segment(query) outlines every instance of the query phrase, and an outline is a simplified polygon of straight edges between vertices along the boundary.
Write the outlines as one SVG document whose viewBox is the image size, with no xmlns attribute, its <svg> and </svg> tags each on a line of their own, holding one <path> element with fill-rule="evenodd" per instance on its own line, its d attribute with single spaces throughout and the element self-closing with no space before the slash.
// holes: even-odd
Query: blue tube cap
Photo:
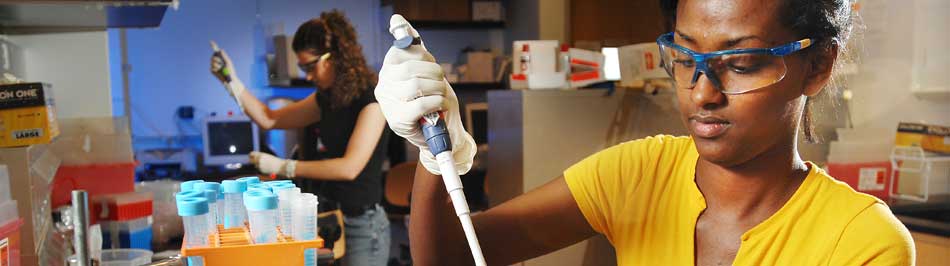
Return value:
<svg viewBox="0 0 950 266">
<path fill-rule="evenodd" d="M 186 181 L 181 183 L 180 187 L 180 191 L 188 191 L 193 190 L 196 184 L 199 184 L 205 182 L 202 180 L 192 180 L 190 181 Z"/>
<path fill-rule="evenodd" d="M 223 195 L 222 191 L 221 184 L 220 184 L 216 182 L 203 182 L 205 183 L 196 184 L 195 187 L 196 189 L 207 190 L 211 190 L 215 191 L 215 195 L 217 199 L 223 199 Z"/>
<path fill-rule="evenodd" d="M 271 186 L 268 185 L 263 183 L 255 183 L 253 184 L 248 184 L 248 191 L 250 191 L 252 189 L 259 189 L 268 191 L 272 191 Z"/>
<path fill-rule="evenodd" d="M 209 201 L 207 202 L 210 204 L 216 203 L 218 198 L 218 196 L 216 195 L 220 194 L 216 191 L 211 189 L 206 189 L 205 192 L 205 196 L 204 198 Z"/>
<path fill-rule="evenodd" d="M 242 193 L 246 191 L 247 191 L 247 183 L 242 181 L 236 180 L 226 180 L 222 182 L 222 186 L 223 193 Z"/>
<path fill-rule="evenodd" d="M 270 186 L 273 192 L 274 191 L 275 192 L 286 189 L 296 188 L 296 186 L 294 184 L 290 183 L 275 183 Z"/>
<path fill-rule="evenodd" d="M 245 177 L 239 178 L 236 180 L 243 181 L 244 181 L 249 184 L 260 183 L 261 183 L 260 178 L 256 176 L 249 176 Z"/>
<path fill-rule="evenodd" d="M 190 191 L 184 191 L 177 193 L 176 192 L 175 199 L 176 197 L 176 202 L 179 202 L 184 199 L 189 198 L 205 198 L 206 194 L 200 191 L 192 190 L 188 190 Z"/>
<path fill-rule="evenodd" d="M 177 203 L 178 209 L 178 214 L 181 216 L 195 216 L 200 215 L 207 214 L 209 210 L 208 205 L 208 201 L 203 198 L 199 197 L 191 197 L 187 198 L 179 199 Z"/>
<path fill-rule="evenodd" d="M 272 210 L 277 209 L 278 203 L 278 198 L 272 192 L 264 190 L 256 189 L 252 189 L 244 193 L 244 201 L 245 207 L 249 210 L 255 211 L 268 210 Z"/>
</svg>

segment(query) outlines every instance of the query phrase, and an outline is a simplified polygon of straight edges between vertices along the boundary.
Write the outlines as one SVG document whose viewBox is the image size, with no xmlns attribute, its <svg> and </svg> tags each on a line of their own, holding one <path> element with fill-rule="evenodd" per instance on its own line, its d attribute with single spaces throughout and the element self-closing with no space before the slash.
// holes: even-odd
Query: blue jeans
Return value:
<svg viewBox="0 0 950 266">
<path fill-rule="evenodd" d="M 383 266 L 387 265 L 389 255 L 391 238 L 390 231 L 390 225 L 386 213 L 378 203 L 374 209 L 370 209 L 358 216 L 344 216 L 346 249 L 345 254 L 342 260 L 344 266 Z"/>
</svg>

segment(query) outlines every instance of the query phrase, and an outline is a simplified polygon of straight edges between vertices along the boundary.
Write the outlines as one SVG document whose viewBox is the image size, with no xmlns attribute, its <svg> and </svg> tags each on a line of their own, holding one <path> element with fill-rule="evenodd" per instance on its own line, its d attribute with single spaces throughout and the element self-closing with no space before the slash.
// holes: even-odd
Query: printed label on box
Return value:
<svg viewBox="0 0 950 266">
<path fill-rule="evenodd" d="M 874 168 L 861 168 L 859 173 L 858 190 L 861 191 L 877 191 L 884 190 L 885 186 L 885 181 L 886 169 L 884 168 L 876 167 Z"/>
<path fill-rule="evenodd" d="M 0 266 L 7 266 L 11 265 L 11 257 L 9 247 L 9 238 L 3 238 L 0 242 Z"/>
<path fill-rule="evenodd" d="M 17 140 L 24 139 L 34 138 L 38 138 L 42 137 L 42 134 L 43 130 L 39 128 L 31 128 L 33 129 L 29 129 L 13 131 L 12 134 L 13 139 Z"/>
</svg>

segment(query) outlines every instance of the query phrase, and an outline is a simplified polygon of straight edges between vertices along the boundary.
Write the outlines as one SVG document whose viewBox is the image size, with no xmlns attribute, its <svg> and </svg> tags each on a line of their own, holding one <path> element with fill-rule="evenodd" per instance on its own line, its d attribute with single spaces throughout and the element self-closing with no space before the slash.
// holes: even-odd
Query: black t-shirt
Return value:
<svg viewBox="0 0 950 266">
<path fill-rule="evenodd" d="M 320 111 L 321 120 L 310 127 L 306 133 L 313 135 L 304 152 L 304 160 L 329 159 L 343 157 L 361 112 L 367 105 L 377 102 L 371 90 L 367 90 L 360 96 L 352 101 L 349 106 L 331 108 L 329 93 L 317 93 L 316 102 Z M 390 132 L 387 125 L 382 133 L 370 159 L 358 176 L 352 181 L 330 181 L 308 182 L 302 188 L 318 194 L 322 200 L 327 199 L 337 202 L 345 209 L 369 207 L 380 202 L 382 197 L 382 165 L 385 160 Z M 324 205 L 321 201 L 321 207 L 332 207 Z"/>
</svg>

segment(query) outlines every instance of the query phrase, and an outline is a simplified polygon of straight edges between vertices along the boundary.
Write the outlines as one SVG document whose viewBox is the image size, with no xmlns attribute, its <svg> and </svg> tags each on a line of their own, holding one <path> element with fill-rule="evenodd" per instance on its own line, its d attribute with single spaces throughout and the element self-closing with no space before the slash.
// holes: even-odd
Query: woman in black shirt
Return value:
<svg viewBox="0 0 950 266">
<path fill-rule="evenodd" d="M 319 196 L 339 203 L 345 217 L 346 256 L 343 265 L 386 265 L 390 240 L 389 223 L 379 203 L 382 195 L 382 168 L 388 140 L 388 127 L 372 92 L 377 77 L 367 65 L 353 27 L 341 12 L 333 10 L 302 24 L 296 31 L 292 45 L 302 70 L 307 73 L 307 79 L 314 82 L 319 90 L 302 100 L 276 110 L 271 110 L 246 89 L 235 75 L 230 60 L 223 51 L 212 57 L 212 71 L 222 82 L 246 114 L 263 129 L 295 129 L 314 124 L 319 131 L 321 143 L 326 147 L 325 154 L 327 159 L 307 161 L 286 160 L 262 153 L 251 153 L 251 160 L 264 174 L 275 174 L 291 178 L 323 181 Z M 220 71 L 227 66 L 230 71 Z"/>
</svg>

